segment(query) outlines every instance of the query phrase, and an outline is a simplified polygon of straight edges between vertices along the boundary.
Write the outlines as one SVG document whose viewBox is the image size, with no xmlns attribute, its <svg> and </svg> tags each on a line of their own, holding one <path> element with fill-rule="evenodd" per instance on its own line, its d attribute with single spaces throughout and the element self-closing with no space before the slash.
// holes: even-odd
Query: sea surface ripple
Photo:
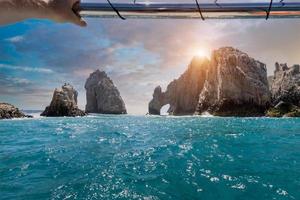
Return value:
<svg viewBox="0 0 300 200">
<path fill-rule="evenodd" d="M 242 118 L 163 117 L 139 116 L 109 116 L 97 115 L 80 118 L 46 118 L 19 120 L 0 120 L 0 200 L 37 199 L 141 199 L 145 200 L 168 199 L 203 199 L 214 200 L 219 199 L 226 200 L 239 199 L 243 200 L 288 199 L 300 199 L 300 119 Z"/>
</svg>

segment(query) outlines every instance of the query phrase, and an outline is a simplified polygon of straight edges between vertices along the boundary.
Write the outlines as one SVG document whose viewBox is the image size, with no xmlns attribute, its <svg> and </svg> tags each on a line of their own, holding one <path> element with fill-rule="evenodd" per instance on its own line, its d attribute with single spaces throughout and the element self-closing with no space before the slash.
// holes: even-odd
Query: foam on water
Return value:
<svg viewBox="0 0 300 200">
<path fill-rule="evenodd" d="M 201 115 L 201 117 L 215 117 L 213 115 L 208 112 L 203 112 Z"/>
<path fill-rule="evenodd" d="M 88 117 L 78 118 L 44 118 L 20 120 L 0 120 L 0 200 L 13 199 L 160 199 L 259 199 L 300 199 L 299 189 L 300 185 L 300 119 L 242 118 L 220 118 L 184 117 L 114 116 L 93 115 Z"/>
</svg>

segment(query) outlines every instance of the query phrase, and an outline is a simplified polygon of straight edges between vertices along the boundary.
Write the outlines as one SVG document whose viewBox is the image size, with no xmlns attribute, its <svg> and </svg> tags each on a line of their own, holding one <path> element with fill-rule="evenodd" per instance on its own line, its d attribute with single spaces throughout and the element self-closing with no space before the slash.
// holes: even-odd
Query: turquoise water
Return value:
<svg viewBox="0 0 300 200">
<path fill-rule="evenodd" d="M 0 199 L 27 199 L 31 200 L 40 199 L 141 199 L 145 200 L 160 199 L 177 199 L 242 200 L 253 199 L 257 200 L 274 199 L 300 199 L 300 119 L 278 119 L 256 118 L 249 119 L 233 118 L 170 117 L 106 116 L 90 116 L 82 118 L 47 118 L 20 120 L 8 120 L 0 121 Z"/>
</svg>

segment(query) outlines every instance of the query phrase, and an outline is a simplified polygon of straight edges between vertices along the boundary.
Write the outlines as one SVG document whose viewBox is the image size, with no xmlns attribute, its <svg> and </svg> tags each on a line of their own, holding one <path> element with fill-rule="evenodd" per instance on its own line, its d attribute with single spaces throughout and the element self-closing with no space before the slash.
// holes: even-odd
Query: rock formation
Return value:
<svg viewBox="0 0 300 200">
<path fill-rule="evenodd" d="M 272 108 L 267 111 L 266 116 L 271 117 L 300 117 L 300 108 L 290 103 L 285 102 L 281 101 L 276 105 L 276 106 Z"/>
<path fill-rule="evenodd" d="M 274 76 L 268 76 L 268 79 L 269 89 L 271 92 L 273 82 Z"/>
<path fill-rule="evenodd" d="M 162 92 L 161 87 L 157 87 L 154 92 L 153 98 L 149 104 L 149 114 L 160 114 L 161 107 L 166 104 L 170 104 L 169 113 L 174 115 L 197 114 L 201 114 L 207 111 L 213 115 L 224 116 L 260 116 L 264 115 L 266 108 L 269 106 L 271 97 L 268 84 L 267 73 L 265 64 L 255 60 L 239 50 L 229 47 L 225 47 L 217 50 L 212 53 L 211 60 L 203 59 L 194 59 L 185 73 L 178 79 L 171 82 L 167 88 L 166 92 Z"/>
<path fill-rule="evenodd" d="M 287 64 L 281 64 L 275 63 L 275 69 L 271 87 L 272 99 L 272 103 L 274 107 L 268 111 L 267 116 L 276 117 L 288 116 L 291 117 L 300 117 L 300 65 L 295 65 L 291 67 L 288 67 Z"/>
<path fill-rule="evenodd" d="M 154 91 L 153 98 L 149 104 L 149 114 L 159 115 L 161 109 L 164 105 L 169 104 L 170 106 L 168 113 L 175 115 L 187 115 L 194 114 L 198 103 L 199 95 L 204 85 L 206 78 L 206 72 L 209 66 L 209 59 L 203 58 L 195 57 L 190 64 L 187 70 L 177 79 L 173 81 L 168 85 L 167 90 L 163 93 L 160 86 L 156 87 Z"/>
<path fill-rule="evenodd" d="M 20 111 L 19 110 L 19 109 L 10 104 L 6 103 L 0 103 L 0 119 L 4 119 L 19 118 L 23 118 L 27 117 L 31 118 L 32 116 L 25 115 L 25 114 Z"/>
<path fill-rule="evenodd" d="M 274 105 L 278 104 L 281 101 L 288 103 L 290 103 L 297 106 L 300 106 L 300 67 L 299 65 L 295 65 L 291 67 L 288 67 L 287 64 L 280 64 L 276 63 L 275 66 L 275 70 L 271 88 L 272 97 L 272 101 Z"/>
<path fill-rule="evenodd" d="M 85 84 L 87 103 L 86 108 L 86 112 L 89 113 L 112 114 L 125 114 L 127 113 L 123 99 L 122 99 L 118 90 L 115 86 L 111 79 L 108 77 L 106 73 L 98 70 L 97 70 L 91 74 L 90 75 Z"/>
<path fill-rule="evenodd" d="M 55 89 L 52 100 L 50 104 L 50 106 L 46 107 L 45 111 L 40 116 L 54 117 L 71 116 L 69 117 L 82 116 L 86 115 L 84 111 L 80 110 L 77 105 L 77 100 L 78 92 L 69 84 L 64 84 L 61 89 Z"/>
<path fill-rule="evenodd" d="M 266 65 L 250 57 L 245 53 L 230 47 L 225 47 L 218 50 L 214 51 L 211 57 L 211 61 L 204 87 L 199 97 L 199 103 L 196 111 L 201 114 L 202 112 L 207 111 L 213 115 L 222 116 L 260 116 L 264 115 L 266 109 L 270 103 L 270 94 L 268 85 Z"/>
</svg>

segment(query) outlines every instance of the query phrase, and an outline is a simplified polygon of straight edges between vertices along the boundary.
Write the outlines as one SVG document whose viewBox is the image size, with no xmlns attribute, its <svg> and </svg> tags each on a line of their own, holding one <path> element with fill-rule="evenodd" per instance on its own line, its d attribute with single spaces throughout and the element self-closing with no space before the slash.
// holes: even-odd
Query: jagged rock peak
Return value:
<svg viewBox="0 0 300 200">
<path fill-rule="evenodd" d="M 200 114 L 207 111 L 214 115 L 223 116 L 258 116 L 263 115 L 270 102 L 270 94 L 268 85 L 266 65 L 250 57 L 245 53 L 237 49 L 230 47 L 224 47 L 217 50 L 213 51 L 204 87 L 200 94 L 197 109 L 197 113 Z"/>
<path fill-rule="evenodd" d="M 159 115 L 161 109 L 164 105 L 169 104 L 170 106 L 168 112 L 174 115 L 189 115 L 194 113 L 198 102 L 198 98 L 201 91 L 203 87 L 206 77 L 206 73 L 209 66 L 209 60 L 206 58 L 194 57 L 189 65 L 187 69 L 179 78 L 174 80 L 167 86 L 167 90 L 163 93 L 160 86 L 156 87 L 154 91 L 153 98 L 150 102 L 148 107 L 149 113 L 155 115 Z"/>
<path fill-rule="evenodd" d="M 85 83 L 85 87 L 89 87 L 93 85 L 97 85 L 99 82 L 99 80 L 106 79 L 111 80 L 109 81 L 113 81 L 108 76 L 105 71 L 100 71 L 98 68 L 97 70 L 91 73 L 88 79 L 88 80 L 90 80 Z"/>
<path fill-rule="evenodd" d="M 95 72 L 91 73 L 85 84 L 87 103 L 86 108 L 86 112 L 90 113 L 111 114 L 125 114 L 127 113 L 124 102 L 121 96 L 119 91 L 112 81 L 104 71 L 96 70 Z"/>
<path fill-rule="evenodd" d="M 84 111 L 80 110 L 77 105 L 77 100 L 78 92 L 74 89 L 72 85 L 68 84 L 65 83 L 60 89 L 55 89 L 52 100 L 50 104 L 41 115 L 42 116 L 54 117 L 67 116 L 75 117 L 76 116 L 82 116 L 86 115 Z"/>
<path fill-rule="evenodd" d="M 275 63 L 275 67 L 274 76 L 272 82 L 271 90 L 272 96 L 272 101 L 273 105 L 275 105 L 282 101 L 286 103 L 290 103 L 296 106 L 300 106 L 300 66 L 298 65 L 294 65 L 290 67 L 287 66 L 287 64 L 281 64 Z"/>
<path fill-rule="evenodd" d="M 300 65 L 296 64 L 290 67 L 288 67 L 287 63 L 282 64 L 281 62 L 280 65 L 277 61 L 275 64 L 275 69 L 274 73 L 290 72 L 292 72 L 294 74 L 299 74 L 300 72 Z"/>
<path fill-rule="evenodd" d="M 0 103 L 0 119 L 4 119 L 19 118 L 31 117 L 33 116 L 28 116 L 21 112 L 19 109 L 12 105 L 7 103 Z"/>
<path fill-rule="evenodd" d="M 288 67 L 286 63 L 282 64 L 283 63 L 279 64 L 277 61 L 275 64 L 275 72 L 274 73 L 281 71 L 285 71 L 289 68 Z"/>
<path fill-rule="evenodd" d="M 165 102 L 164 101 L 164 93 L 163 95 L 161 86 L 157 86 L 154 91 L 153 96 L 153 98 L 149 104 L 149 106 L 148 110 L 149 114 L 156 115 L 160 115 L 160 111 L 162 107 Z"/>
</svg>

